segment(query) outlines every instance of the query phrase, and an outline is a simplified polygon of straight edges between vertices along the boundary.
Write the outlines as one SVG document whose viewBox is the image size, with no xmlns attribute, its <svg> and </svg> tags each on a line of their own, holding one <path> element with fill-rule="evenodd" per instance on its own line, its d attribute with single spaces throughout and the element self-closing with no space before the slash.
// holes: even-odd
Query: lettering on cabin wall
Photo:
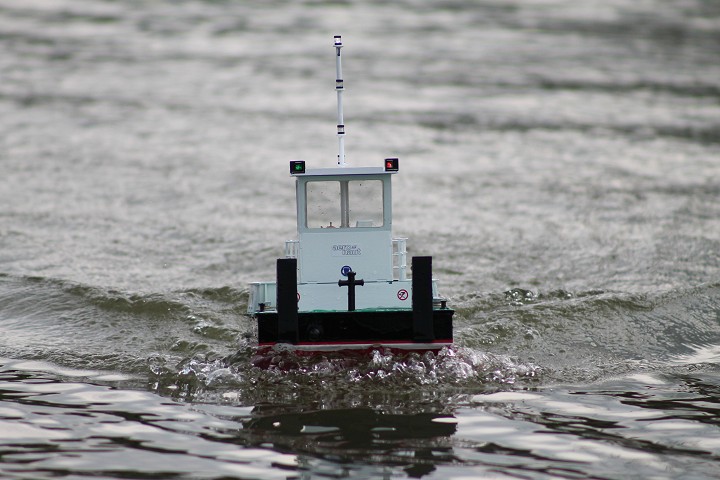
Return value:
<svg viewBox="0 0 720 480">
<path fill-rule="evenodd" d="M 331 246 L 331 254 L 333 257 L 352 256 L 362 256 L 362 250 L 358 244 L 335 244 Z"/>
</svg>

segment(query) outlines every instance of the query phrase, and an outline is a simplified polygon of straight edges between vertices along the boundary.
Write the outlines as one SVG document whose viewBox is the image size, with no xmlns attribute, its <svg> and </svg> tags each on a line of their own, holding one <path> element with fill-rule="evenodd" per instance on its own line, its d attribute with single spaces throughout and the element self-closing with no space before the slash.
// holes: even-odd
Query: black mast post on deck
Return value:
<svg viewBox="0 0 720 480">
<path fill-rule="evenodd" d="M 297 286 L 297 259 L 293 258 L 277 259 L 277 286 L 278 342 L 294 344 L 298 342 L 298 309 Z"/>
<path fill-rule="evenodd" d="M 432 271 L 432 256 L 418 256 L 412 258 L 412 301 L 413 323 L 413 340 L 416 342 L 429 342 L 435 340 L 433 316 Z"/>
<path fill-rule="evenodd" d="M 355 297 L 355 286 L 364 286 L 364 280 L 362 279 L 355 280 L 356 272 L 350 270 L 347 274 L 349 280 L 339 280 L 337 285 L 341 287 L 346 286 L 348 287 L 348 311 L 355 311 Z"/>
</svg>

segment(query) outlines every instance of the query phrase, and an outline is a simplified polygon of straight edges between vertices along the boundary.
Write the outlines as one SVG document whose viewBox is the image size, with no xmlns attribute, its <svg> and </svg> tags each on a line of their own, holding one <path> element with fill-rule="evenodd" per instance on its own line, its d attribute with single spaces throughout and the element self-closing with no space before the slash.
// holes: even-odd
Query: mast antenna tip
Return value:
<svg viewBox="0 0 720 480">
<path fill-rule="evenodd" d="M 342 167 L 346 166 L 344 144 L 345 129 L 343 115 L 342 93 L 344 92 L 340 51 L 343 46 L 340 35 L 334 35 L 334 45 L 336 49 L 336 79 L 337 109 L 338 117 L 337 126 L 338 148 L 339 152 L 338 157 L 338 164 Z"/>
</svg>

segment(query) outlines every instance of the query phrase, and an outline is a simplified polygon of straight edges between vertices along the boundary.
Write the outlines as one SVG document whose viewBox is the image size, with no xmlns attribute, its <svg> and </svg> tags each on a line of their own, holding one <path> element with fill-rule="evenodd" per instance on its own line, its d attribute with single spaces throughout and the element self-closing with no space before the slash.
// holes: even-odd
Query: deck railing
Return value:
<svg viewBox="0 0 720 480">
<path fill-rule="evenodd" d="M 297 258 L 299 240 L 285 240 L 285 258 Z"/>
<path fill-rule="evenodd" d="M 393 275 L 394 280 L 407 280 L 407 255 L 406 244 L 407 238 L 404 237 L 392 238 Z"/>
</svg>

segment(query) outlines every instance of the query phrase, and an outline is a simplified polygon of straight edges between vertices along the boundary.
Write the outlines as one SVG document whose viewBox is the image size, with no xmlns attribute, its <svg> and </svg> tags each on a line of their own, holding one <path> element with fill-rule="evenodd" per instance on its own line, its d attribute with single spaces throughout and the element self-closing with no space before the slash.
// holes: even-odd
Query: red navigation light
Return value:
<svg viewBox="0 0 720 480">
<path fill-rule="evenodd" d="M 388 158 L 386 159 L 385 160 L 385 164 L 384 168 L 386 172 L 397 172 L 399 169 L 399 162 L 398 158 Z"/>
<path fill-rule="evenodd" d="M 304 174 L 305 172 L 305 161 L 290 161 L 290 171 L 291 175 L 298 174 Z"/>
</svg>

